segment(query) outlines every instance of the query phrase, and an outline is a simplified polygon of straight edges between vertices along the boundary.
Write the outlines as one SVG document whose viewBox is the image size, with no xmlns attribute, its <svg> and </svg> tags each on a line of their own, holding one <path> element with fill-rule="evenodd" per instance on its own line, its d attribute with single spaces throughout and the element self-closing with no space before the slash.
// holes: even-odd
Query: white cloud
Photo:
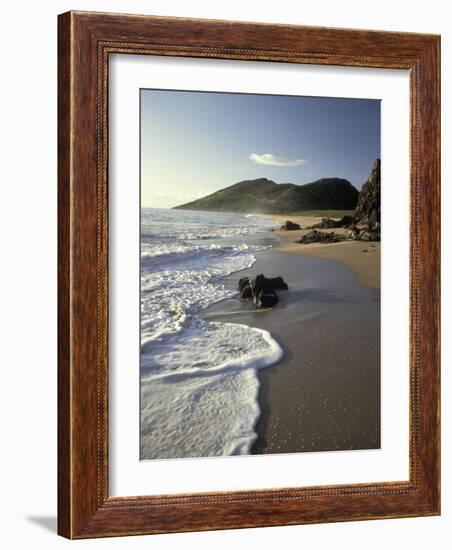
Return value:
<svg viewBox="0 0 452 550">
<path fill-rule="evenodd" d="M 249 159 L 258 164 L 277 166 L 299 166 L 304 164 L 308 162 L 308 161 L 301 159 L 289 159 L 268 153 L 261 154 L 253 153 L 249 155 Z"/>
</svg>

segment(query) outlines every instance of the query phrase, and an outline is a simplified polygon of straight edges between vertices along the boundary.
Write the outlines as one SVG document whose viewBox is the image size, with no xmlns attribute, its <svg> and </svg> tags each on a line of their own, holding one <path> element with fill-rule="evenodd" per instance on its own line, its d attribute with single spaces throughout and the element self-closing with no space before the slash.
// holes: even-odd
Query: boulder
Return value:
<svg viewBox="0 0 452 550">
<path fill-rule="evenodd" d="M 301 237 L 297 242 L 302 244 L 319 243 L 331 243 L 343 241 L 347 238 L 345 235 L 340 235 L 333 232 L 324 232 L 313 229 L 306 234 Z"/>
<path fill-rule="evenodd" d="M 324 229 L 337 228 L 346 227 L 350 226 L 353 222 L 353 217 L 345 215 L 341 219 L 337 220 L 330 218 L 324 218 L 318 223 L 307 227 L 307 229 Z"/>
<path fill-rule="evenodd" d="M 248 284 L 243 286 L 242 287 L 239 292 L 240 292 L 240 297 L 243 299 L 249 299 L 253 297 L 251 286 Z"/>
<path fill-rule="evenodd" d="M 288 290 L 288 286 L 287 284 L 281 276 L 276 277 L 272 278 L 267 278 L 267 284 L 271 285 L 272 286 L 274 290 Z"/>
<path fill-rule="evenodd" d="M 298 230 L 300 229 L 300 225 L 296 223 L 289 220 L 288 220 L 281 226 L 281 230 L 284 231 Z"/>
<path fill-rule="evenodd" d="M 375 231 L 364 230 L 360 231 L 359 236 L 357 240 L 359 240 L 367 242 L 376 242 L 381 240 L 380 232 L 376 230 Z"/>
<path fill-rule="evenodd" d="M 264 274 L 260 274 L 250 280 L 250 284 L 254 298 L 262 291 L 267 292 L 271 292 L 277 290 L 275 289 L 287 290 L 288 286 L 285 282 L 282 277 L 268 278 L 263 275 Z"/>
<path fill-rule="evenodd" d="M 240 278 L 237 285 L 237 290 L 241 291 L 243 287 L 248 286 L 249 286 L 250 282 L 248 277 L 242 277 L 244 278 Z"/>
<path fill-rule="evenodd" d="M 372 230 L 364 228 L 360 228 L 353 226 L 345 232 L 348 239 L 367 242 L 371 241 L 372 242 L 376 242 L 381 240 L 380 231 L 380 226 L 377 222 Z"/>
<path fill-rule="evenodd" d="M 258 309 L 266 308 L 270 308 L 274 306 L 278 303 L 278 297 L 275 291 L 263 291 L 262 289 L 254 299 L 255 304 Z"/>
<path fill-rule="evenodd" d="M 288 285 L 281 276 L 271 278 L 267 278 L 264 274 L 259 274 L 251 279 L 247 277 L 240 278 L 238 282 L 237 289 L 242 299 L 251 299 L 256 307 L 257 308 L 270 308 L 278 303 L 278 297 L 275 291 L 278 290 L 288 290 Z"/>
<path fill-rule="evenodd" d="M 355 228 L 357 227 L 353 225 L 345 231 L 345 235 L 347 239 L 352 240 L 359 240 L 359 236 L 360 232 L 358 228 Z"/>
</svg>

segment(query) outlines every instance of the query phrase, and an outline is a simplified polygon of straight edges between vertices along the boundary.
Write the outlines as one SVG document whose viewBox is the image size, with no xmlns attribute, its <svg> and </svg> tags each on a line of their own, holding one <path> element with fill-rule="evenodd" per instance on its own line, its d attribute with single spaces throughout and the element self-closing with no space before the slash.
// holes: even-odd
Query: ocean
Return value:
<svg viewBox="0 0 452 550">
<path fill-rule="evenodd" d="M 274 224 L 271 219 L 250 215 L 142 208 L 141 213 L 141 266 L 140 455 L 141 459 L 156 459 L 224 456 L 249 454 L 256 437 L 255 425 L 260 413 L 257 397 L 259 388 L 257 370 L 275 363 L 281 359 L 283 352 L 269 332 L 242 324 L 208 321 L 202 317 L 203 309 L 233 296 L 235 292 L 225 287 L 224 277 L 248 269 L 256 260 L 256 254 L 269 247 L 264 238 Z"/>
</svg>

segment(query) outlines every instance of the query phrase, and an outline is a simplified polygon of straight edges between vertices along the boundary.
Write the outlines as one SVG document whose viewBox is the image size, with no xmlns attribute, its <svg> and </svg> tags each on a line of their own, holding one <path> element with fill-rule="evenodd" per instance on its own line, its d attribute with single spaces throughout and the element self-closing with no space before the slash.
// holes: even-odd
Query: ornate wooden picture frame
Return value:
<svg viewBox="0 0 452 550">
<path fill-rule="evenodd" d="M 58 330 L 58 454 L 58 533 L 70 539 L 125 535 L 435 515 L 440 513 L 439 331 L 440 297 L 440 37 L 432 35 L 247 23 L 81 12 L 70 12 L 59 16 L 58 109 L 58 206 L 59 210 L 58 279 L 59 305 Z M 410 75 L 410 217 L 410 475 L 408 481 L 209 493 L 109 497 L 108 470 L 109 455 L 108 440 L 108 337 L 108 88 L 109 54 L 126 54 L 193 57 L 359 67 L 406 69 Z"/>
</svg>

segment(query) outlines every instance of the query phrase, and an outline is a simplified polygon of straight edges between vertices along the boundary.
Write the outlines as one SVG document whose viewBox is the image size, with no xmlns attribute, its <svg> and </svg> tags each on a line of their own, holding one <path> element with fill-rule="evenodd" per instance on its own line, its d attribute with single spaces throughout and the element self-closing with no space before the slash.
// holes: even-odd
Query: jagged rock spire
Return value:
<svg viewBox="0 0 452 550">
<path fill-rule="evenodd" d="M 354 220 L 354 224 L 367 225 L 369 230 L 372 230 L 379 226 L 381 222 L 381 200 L 380 196 L 381 184 L 381 163 L 380 159 L 375 159 L 369 178 L 363 185 L 358 198 L 358 203 L 355 211 Z"/>
</svg>

